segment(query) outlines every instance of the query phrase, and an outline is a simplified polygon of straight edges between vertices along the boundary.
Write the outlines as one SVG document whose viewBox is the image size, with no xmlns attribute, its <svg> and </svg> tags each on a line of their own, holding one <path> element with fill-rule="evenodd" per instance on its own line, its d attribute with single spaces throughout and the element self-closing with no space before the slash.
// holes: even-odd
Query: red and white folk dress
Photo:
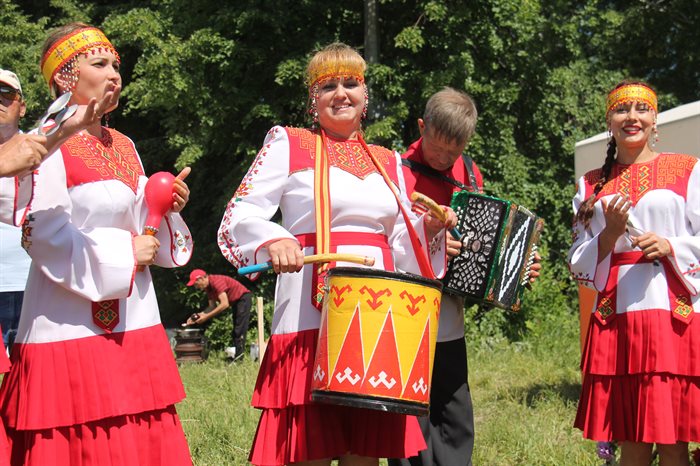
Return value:
<svg viewBox="0 0 700 466">
<path fill-rule="evenodd" d="M 375 457 L 408 457 L 426 447 L 415 417 L 313 403 L 309 400 L 312 372 L 321 313 L 313 301 L 314 273 L 312 267 L 304 267 L 300 273 L 282 274 L 278 277 L 271 338 L 261 367 L 252 401 L 252 405 L 263 410 L 250 457 L 252 463 L 258 465 L 278 465 L 350 454 Z M 273 241 L 288 238 L 298 240 L 307 255 L 314 253 L 316 226 L 314 212 L 314 161 L 317 135 L 307 129 L 275 127 L 268 132 L 264 145 L 227 207 L 219 232 L 219 245 L 225 257 L 237 268 L 270 260 L 265 246 Z M 406 227 L 395 198 L 358 141 L 345 141 L 326 138 L 329 167 L 331 252 L 359 254 L 376 258 L 375 268 L 419 273 Z M 399 154 L 377 146 L 370 146 L 373 153 L 384 166 L 393 183 L 401 189 L 404 205 L 410 208 L 405 192 Z M 442 272 L 445 266 L 444 237 L 442 242 L 433 241 L 432 268 Z M 426 244 L 423 220 L 412 217 L 422 240 Z M 282 213 L 282 224 L 270 221 L 279 207 Z"/>
<path fill-rule="evenodd" d="M 11 356 L 14 365 L 0 388 L 0 411 L 10 437 L 13 464 L 50 466 L 79 465 L 191 465 L 187 444 L 174 405 L 186 396 L 161 322 L 149 268 L 137 272 L 132 236 L 141 234 L 147 213 L 143 195 L 146 178 L 133 143 L 121 133 L 104 128 L 104 141 L 81 133 L 70 138 L 57 152 L 48 157 L 34 176 L 34 195 L 23 225 L 23 243 L 32 260 L 17 337 Z M 170 214 L 163 219 L 157 236 L 161 245 L 155 264 L 166 268 L 186 264 L 192 253 L 191 235 L 179 214 Z"/>
<path fill-rule="evenodd" d="M 670 444 L 700 440 L 700 305 L 697 298 L 700 285 L 700 165 L 694 157 L 662 152 L 653 161 L 630 165 L 615 164 L 608 182 L 598 197 L 589 230 L 578 222 L 574 223 L 574 242 L 569 254 L 570 270 L 579 283 L 597 289 L 598 295 L 582 357 L 583 385 L 575 426 L 583 430 L 584 437 L 600 441 L 610 440 Z M 605 226 L 600 199 L 609 201 L 617 193 L 629 196 L 633 205 L 630 211 L 631 235 L 639 235 L 643 231 L 653 232 L 671 242 L 672 254 L 661 260 L 653 261 L 646 259 L 638 248 L 633 248 L 628 235 L 620 236 L 611 254 L 597 264 L 599 235 Z M 593 170 L 580 179 L 573 203 L 575 211 L 591 195 L 601 170 Z"/>
</svg>

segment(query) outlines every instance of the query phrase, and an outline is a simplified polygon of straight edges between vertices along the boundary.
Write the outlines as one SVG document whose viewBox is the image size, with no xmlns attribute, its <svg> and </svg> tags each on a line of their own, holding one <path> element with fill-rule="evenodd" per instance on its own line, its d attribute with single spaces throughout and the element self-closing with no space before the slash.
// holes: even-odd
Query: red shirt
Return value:
<svg viewBox="0 0 700 466">
<path fill-rule="evenodd" d="M 403 173 L 408 195 L 416 191 L 426 195 L 441 205 L 450 206 L 453 192 L 458 191 L 457 187 L 440 179 L 424 175 L 418 172 L 411 171 L 410 167 L 403 165 Z M 444 175 L 462 183 L 468 186 L 472 186 L 462 157 L 460 157 L 450 169 L 439 172 Z M 401 157 L 429 166 L 424 160 L 422 150 L 422 137 L 410 145 L 408 149 Z M 472 164 L 477 186 L 481 189 L 483 188 L 483 181 L 482 176 L 476 164 Z"/>
<path fill-rule="evenodd" d="M 230 304 L 232 304 L 240 299 L 243 294 L 251 292 L 246 287 L 231 277 L 223 275 L 208 275 L 209 285 L 206 289 L 207 296 L 210 300 L 215 302 L 219 300 L 218 298 L 221 293 L 226 293 Z"/>
</svg>

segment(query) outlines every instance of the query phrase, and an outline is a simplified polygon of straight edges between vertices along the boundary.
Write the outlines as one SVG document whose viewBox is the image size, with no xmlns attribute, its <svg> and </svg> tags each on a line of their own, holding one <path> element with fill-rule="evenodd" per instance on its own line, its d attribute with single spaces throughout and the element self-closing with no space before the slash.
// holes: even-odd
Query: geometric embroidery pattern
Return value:
<svg viewBox="0 0 700 466">
<path fill-rule="evenodd" d="M 92 314 L 94 323 L 107 332 L 110 333 L 119 322 L 119 301 L 115 299 L 96 302 L 92 302 Z"/>
<path fill-rule="evenodd" d="M 682 317 L 687 318 L 693 311 L 693 307 L 689 304 L 688 299 L 684 296 L 679 296 L 675 298 L 676 304 L 674 311 L 676 313 Z"/>
<path fill-rule="evenodd" d="M 610 299 L 606 297 L 601 298 L 597 310 L 604 321 L 608 317 L 614 313 L 614 309 L 612 303 Z"/>
<path fill-rule="evenodd" d="M 121 181 L 135 193 L 137 189 L 139 177 L 144 174 L 133 144 L 126 136 L 110 128 L 103 128 L 103 139 L 80 133 L 68 139 L 61 148 L 66 169 L 67 187 L 71 187 L 96 181 L 115 180 Z"/>
<path fill-rule="evenodd" d="M 351 140 L 339 141 L 326 136 L 326 150 L 329 166 L 336 167 L 361 179 L 365 179 L 370 174 L 378 172 L 371 159 L 358 140 Z M 290 163 L 290 174 L 304 170 L 313 169 L 315 156 L 316 133 L 303 128 L 286 127 L 290 142 L 290 150 L 293 154 Z M 392 181 L 397 182 L 394 175 L 395 170 L 391 167 L 395 160 L 393 152 L 380 146 L 369 145 L 370 151 L 385 168 L 389 173 Z"/>
<path fill-rule="evenodd" d="M 623 165 L 615 163 L 612 168 L 609 181 L 605 184 L 598 197 L 619 193 L 628 196 L 634 206 L 647 193 L 656 189 L 668 189 L 686 199 L 687 181 L 689 175 L 697 161 L 696 157 L 680 154 L 661 154 L 652 162 L 628 165 Z M 592 194 L 592 188 L 600 177 L 601 169 L 590 171 L 586 176 L 586 181 L 591 191 L 587 195 Z"/>
</svg>

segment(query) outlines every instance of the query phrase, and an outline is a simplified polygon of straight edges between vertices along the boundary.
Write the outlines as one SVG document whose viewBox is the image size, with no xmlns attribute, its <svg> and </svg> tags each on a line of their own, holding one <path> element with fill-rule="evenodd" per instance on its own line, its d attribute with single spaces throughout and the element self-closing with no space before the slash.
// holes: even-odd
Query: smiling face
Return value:
<svg viewBox="0 0 700 466">
<path fill-rule="evenodd" d="M 361 127 L 361 121 L 365 100 L 365 84 L 355 77 L 335 77 L 319 82 L 318 98 L 317 105 L 319 124 L 328 134 L 337 138 L 353 138 Z"/>
<path fill-rule="evenodd" d="M 647 145 L 656 121 L 656 113 L 646 102 L 636 102 L 622 103 L 610 110 L 608 117 L 608 122 L 610 130 L 619 148 L 630 150 L 643 148 Z"/>
</svg>

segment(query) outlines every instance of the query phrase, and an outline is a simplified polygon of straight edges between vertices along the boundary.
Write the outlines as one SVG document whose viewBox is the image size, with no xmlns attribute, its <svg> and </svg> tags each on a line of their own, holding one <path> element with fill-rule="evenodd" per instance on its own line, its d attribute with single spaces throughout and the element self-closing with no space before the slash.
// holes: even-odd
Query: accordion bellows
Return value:
<svg viewBox="0 0 700 466">
<path fill-rule="evenodd" d="M 453 195 L 452 206 L 458 218 L 457 228 L 460 232 L 463 245 L 460 254 L 451 260 L 444 280 L 445 292 L 462 296 L 470 300 L 505 309 L 516 311 L 520 310 L 524 289 L 529 280 L 529 275 L 544 224 L 543 220 L 528 210 L 512 202 L 489 196 L 465 191 L 460 191 Z"/>
</svg>

